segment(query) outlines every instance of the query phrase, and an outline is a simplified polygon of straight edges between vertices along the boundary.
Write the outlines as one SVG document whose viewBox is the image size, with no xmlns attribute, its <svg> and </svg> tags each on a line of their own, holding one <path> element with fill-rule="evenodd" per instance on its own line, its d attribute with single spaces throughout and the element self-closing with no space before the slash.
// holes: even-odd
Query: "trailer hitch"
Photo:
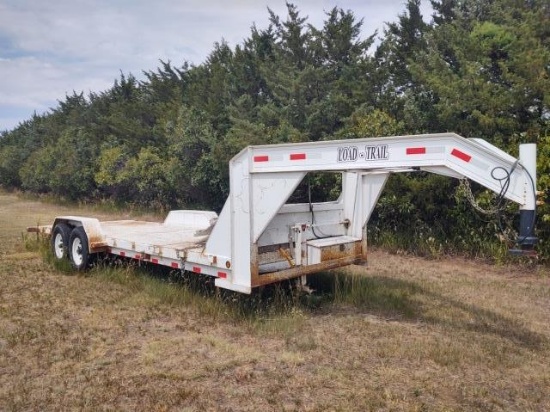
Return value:
<svg viewBox="0 0 550 412">
<path fill-rule="evenodd" d="M 520 209 L 520 222 L 519 235 L 516 241 L 517 248 L 508 250 L 510 254 L 520 256 L 536 257 L 537 253 L 534 246 L 538 243 L 538 239 L 535 235 L 536 210 L 538 193 L 536 189 L 536 144 L 521 144 L 519 150 L 519 159 L 526 176 L 525 186 L 532 190 L 526 190 L 526 193 L 531 192 L 531 196 L 527 196 L 525 204 Z"/>
<path fill-rule="evenodd" d="M 534 246 L 538 243 L 538 239 L 534 234 L 535 214 L 535 210 L 520 210 L 520 229 L 518 238 L 516 240 L 516 248 L 509 249 L 509 253 L 512 255 L 519 256 L 536 257 L 537 253 Z"/>
</svg>

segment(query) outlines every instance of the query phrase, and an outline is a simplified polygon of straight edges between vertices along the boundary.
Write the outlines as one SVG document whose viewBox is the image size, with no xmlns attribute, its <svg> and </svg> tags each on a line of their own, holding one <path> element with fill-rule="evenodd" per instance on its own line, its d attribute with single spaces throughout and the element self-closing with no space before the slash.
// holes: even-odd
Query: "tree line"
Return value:
<svg viewBox="0 0 550 412">
<path fill-rule="evenodd" d="M 157 70 L 144 72 L 143 81 L 122 72 L 109 90 L 87 94 L 74 92 L 45 114 L 37 115 L 0 135 L 0 186 L 48 194 L 72 200 L 107 200 L 122 204 L 132 203 L 156 209 L 195 208 L 220 209 L 228 193 L 228 160 L 247 145 L 452 131 L 467 137 L 480 137 L 516 156 L 518 143 L 535 142 L 539 145 L 539 189 L 547 193 L 550 186 L 550 5 L 544 0 L 432 0 L 433 16 L 421 16 L 419 0 L 407 0 L 402 13 L 381 32 L 362 38 L 362 21 L 351 11 L 335 7 L 327 12 L 322 27 L 313 27 L 294 5 L 287 2 L 287 15 L 282 17 L 268 9 L 268 28 L 251 27 L 250 35 L 233 49 L 225 42 L 216 43 L 203 64 L 160 62 Z M 461 187 L 453 179 L 419 174 L 392 176 L 373 218 L 369 236 L 376 241 L 401 247 L 420 246 L 425 253 L 457 251 L 488 255 L 503 245 L 497 234 L 511 236 L 516 208 L 505 208 L 498 220 L 479 215 L 465 202 Z M 539 248 L 544 259 L 550 258 L 548 206 L 541 206 L 538 222 Z M 315 195 L 322 197 L 332 191 L 334 180 L 321 176 L 311 179 Z M 488 205 L 492 196 L 475 185 L 473 189 L 480 203 Z"/>
</svg>

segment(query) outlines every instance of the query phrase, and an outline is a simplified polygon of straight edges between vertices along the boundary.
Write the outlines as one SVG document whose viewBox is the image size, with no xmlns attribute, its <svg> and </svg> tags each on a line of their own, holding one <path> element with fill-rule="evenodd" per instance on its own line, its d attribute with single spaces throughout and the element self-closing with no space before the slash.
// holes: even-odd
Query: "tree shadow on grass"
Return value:
<svg viewBox="0 0 550 412">
<path fill-rule="evenodd" d="M 306 304 L 312 308 L 312 312 L 320 313 L 335 305 L 340 305 L 357 312 L 374 314 L 382 318 L 397 319 L 408 321 L 419 321 L 455 330 L 460 330 L 501 337 L 523 347 L 535 350 L 547 349 L 550 345 L 550 341 L 547 336 L 528 329 L 520 318 L 514 319 L 474 304 L 466 303 L 458 299 L 427 289 L 417 282 L 392 278 L 384 276 L 365 276 L 340 273 L 324 273 L 311 277 L 309 283 L 316 292 L 310 297 L 306 297 Z M 441 315 L 437 315 L 437 308 L 443 308 Z"/>
</svg>

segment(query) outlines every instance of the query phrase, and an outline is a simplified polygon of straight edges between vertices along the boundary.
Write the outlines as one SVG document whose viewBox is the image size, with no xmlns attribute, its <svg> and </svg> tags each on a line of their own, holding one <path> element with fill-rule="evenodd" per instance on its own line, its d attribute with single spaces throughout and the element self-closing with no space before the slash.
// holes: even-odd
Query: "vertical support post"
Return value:
<svg viewBox="0 0 550 412">
<path fill-rule="evenodd" d="M 295 249 L 294 253 L 295 255 L 294 259 L 296 267 L 297 266 L 301 266 L 302 264 L 302 241 L 303 243 L 302 231 L 301 227 L 296 227 L 294 228 L 295 236 Z"/>
<path fill-rule="evenodd" d="M 522 250 L 532 250 L 538 240 L 534 234 L 534 227 L 536 212 L 536 186 L 537 182 L 536 167 L 536 144 L 521 144 L 519 148 L 519 159 L 521 164 L 524 169 L 525 178 L 524 187 L 524 193 L 525 201 L 524 205 L 520 206 L 520 222 L 519 237 L 517 241 Z"/>
<path fill-rule="evenodd" d="M 216 242 L 210 245 L 220 250 L 227 246 L 222 242 L 229 242 L 231 251 L 231 274 L 226 278 L 217 278 L 215 282 L 216 286 L 244 293 L 251 293 L 252 287 L 252 275 L 257 272 L 256 245 L 252 242 L 251 207 L 251 180 L 249 170 L 248 149 L 244 149 L 230 161 L 230 192 L 228 200 L 229 204 L 225 206 L 222 215 L 224 219 L 229 219 L 229 222 L 223 222 L 221 229 L 230 233 L 216 232 Z"/>
</svg>

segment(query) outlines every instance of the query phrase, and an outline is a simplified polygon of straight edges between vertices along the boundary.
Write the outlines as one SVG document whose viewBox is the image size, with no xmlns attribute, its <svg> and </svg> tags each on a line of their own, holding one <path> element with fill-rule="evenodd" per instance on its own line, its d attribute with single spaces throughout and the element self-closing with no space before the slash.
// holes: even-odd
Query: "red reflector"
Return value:
<svg viewBox="0 0 550 412">
<path fill-rule="evenodd" d="M 172 262 L 171 265 L 172 268 L 179 268 L 179 264 L 176 262 Z"/>
<path fill-rule="evenodd" d="M 227 273 L 223 272 L 218 272 L 217 274 L 219 278 L 223 278 L 223 279 L 227 278 Z"/>
<path fill-rule="evenodd" d="M 469 155 L 460 151 L 457 149 L 453 149 L 451 153 L 451 155 L 452 155 L 466 162 L 468 162 L 470 161 L 472 157 Z"/>
<path fill-rule="evenodd" d="M 158 259 L 154 258 L 150 261 L 153 262 L 151 263 L 158 264 L 159 260 L 158 262 Z"/>
<path fill-rule="evenodd" d="M 412 155 L 425 154 L 426 152 L 426 148 L 424 147 L 416 147 L 412 148 L 407 148 L 406 150 L 406 154 L 408 155 Z"/>
<path fill-rule="evenodd" d="M 197 273 L 201 273 L 201 269 L 200 267 L 196 267 L 196 266 L 192 268 L 193 272 Z"/>
<path fill-rule="evenodd" d="M 290 154 L 290 160 L 305 160 L 306 158 L 306 154 L 304 153 L 293 153 L 295 154 Z"/>
<path fill-rule="evenodd" d="M 126 255 L 127 254 L 123 251 L 121 251 L 120 254 L 120 256 L 125 257 Z"/>
<path fill-rule="evenodd" d="M 269 156 L 265 155 L 261 155 L 259 156 L 254 156 L 254 162 L 265 162 L 269 161 Z"/>
</svg>

